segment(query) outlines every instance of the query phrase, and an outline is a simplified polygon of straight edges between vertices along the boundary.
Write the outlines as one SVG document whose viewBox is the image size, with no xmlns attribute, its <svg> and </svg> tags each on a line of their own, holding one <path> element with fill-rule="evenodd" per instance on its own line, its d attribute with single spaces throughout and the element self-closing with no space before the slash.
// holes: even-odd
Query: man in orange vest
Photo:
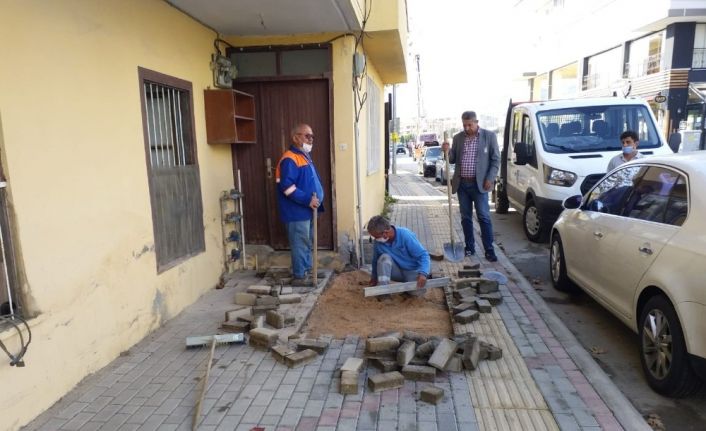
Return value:
<svg viewBox="0 0 706 431">
<path fill-rule="evenodd" d="M 313 146 L 314 135 L 310 126 L 302 123 L 294 127 L 291 134 L 292 144 L 279 160 L 276 171 L 276 177 L 280 217 L 286 228 L 290 245 L 293 279 L 292 286 L 309 286 L 313 285 L 310 275 L 312 268 L 313 226 L 313 209 L 317 209 L 317 215 L 323 211 L 324 192 L 319 175 L 310 156 Z"/>
</svg>

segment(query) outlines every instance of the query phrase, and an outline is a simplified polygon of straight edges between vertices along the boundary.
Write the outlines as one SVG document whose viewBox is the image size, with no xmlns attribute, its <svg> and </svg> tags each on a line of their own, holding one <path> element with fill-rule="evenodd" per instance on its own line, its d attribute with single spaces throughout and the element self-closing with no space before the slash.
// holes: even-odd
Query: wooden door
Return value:
<svg viewBox="0 0 706 431">
<path fill-rule="evenodd" d="M 291 144 L 290 134 L 292 127 L 301 122 L 309 124 L 315 136 L 312 158 L 320 176 L 325 193 L 324 206 L 325 210 L 318 222 L 318 249 L 334 249 L 334 212 L 332 196 L 333 191 L 331 170 L 332 158 L 331 130 L 330 126 L 329 83 L 328 79 L 269 81 L 236 84 L 236 89 L 255 95 L 257 130 L 257 143 L 252 145 L 240 144 L 233 146 L 234 170 L 240 168 L 243 187 L 246 242 L 254 244 L 267 244 L 278 250 L 289 249 L 286 233 L 279 216 L 277 201 L 277 190 L 274 176 L 278 160 Z"/>
</svg>

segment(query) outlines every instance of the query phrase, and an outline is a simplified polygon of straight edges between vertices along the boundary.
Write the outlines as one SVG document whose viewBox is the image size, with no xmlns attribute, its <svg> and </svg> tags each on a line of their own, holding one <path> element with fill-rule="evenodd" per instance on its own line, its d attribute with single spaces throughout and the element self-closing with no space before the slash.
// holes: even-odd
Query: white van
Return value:
<svg viewBox="0 0 706 431">
<path fill-rule="evenodd" d="M 654 117 L 649 106 L 641 99 L 591 98 L 510 104 L 507 115 L 503 147 L 501 153 L 501 165 L 494 195 L 496 213 L 506 213 L 510 205 L 522 212 L 524 230 L 528 239 L 534 242 L 546 241 L 552 225 L 562 211 L 562 203 L 565 198 L 587 192 L 606 172 L 609 160 L 623 150 L 619 137 L 622 132 L 629 130 L 635 131 L 639 137 L 638 151 L 644 156 L 673 153 L 658 131 Z"/>
</svg>

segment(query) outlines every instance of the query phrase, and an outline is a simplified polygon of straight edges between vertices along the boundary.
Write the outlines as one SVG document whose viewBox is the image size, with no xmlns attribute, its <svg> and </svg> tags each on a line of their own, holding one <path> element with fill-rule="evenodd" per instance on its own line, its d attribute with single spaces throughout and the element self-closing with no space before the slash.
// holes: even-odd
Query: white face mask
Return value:
<svg viewBox="0 0 706 431">
<path fill-rule="evenodd" d="M 310 153 L 313 148 L 313 144 L 304 143 L 303 145 L 303 149 L 306 153 Z"/>
<path fill-rule="evenodd" d="M 375 241 L 382 243 L 383 243 L 387 242 L 387 239 L 383 237 L 378 237 L 380 238 L 375 238 Z"/>
</svg>

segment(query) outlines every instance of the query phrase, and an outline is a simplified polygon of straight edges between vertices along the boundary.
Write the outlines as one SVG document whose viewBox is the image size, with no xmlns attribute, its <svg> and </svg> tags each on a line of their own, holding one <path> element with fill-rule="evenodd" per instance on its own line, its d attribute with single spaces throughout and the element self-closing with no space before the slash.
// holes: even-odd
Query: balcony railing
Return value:
<svg viewBox="0 0 706 431">
<path fill-rule="evenodd" d="M 695 48 L 693 52 L 692 63 L 692 68 L 706 68 L 706 48 Z"/>
<path fill-rule="evenodd" d="M 632 62 L 626 63 L 626 78 L 634 78 L 656 73 L 660 71 L 661 59 L 661 54 L 654 54 L 641 61 Z"/>
</svg>

